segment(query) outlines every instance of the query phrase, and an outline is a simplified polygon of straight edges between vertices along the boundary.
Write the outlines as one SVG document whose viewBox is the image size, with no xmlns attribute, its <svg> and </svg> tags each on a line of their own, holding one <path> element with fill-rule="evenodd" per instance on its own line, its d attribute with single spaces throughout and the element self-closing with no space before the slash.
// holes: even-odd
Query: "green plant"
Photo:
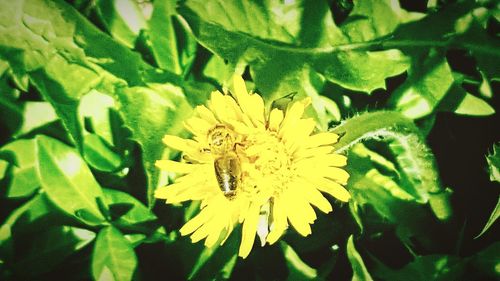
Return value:
<svg viewBox="0 0 500 281">
<path fill-rule="evenodd" d="M 63 276 L 67 280 L 81 279 L 116 280 L 198 279 L 303 280 L 473 280 L 499 278 L 499 244 L 494 234 L 499 213 L 498 136 L 497 118 L 500 45 L 498 37 L 499 9 L 496 1 L 355 1 L 343 0 L 321 1 L 168 1 L 98 1 L 0 0 L 0 194 L 0 279 L 5 280 L 51 280 Z M 316 121 L 318 131 L 331 131 L 341 136 L 335 150 L 347 156 L 349 203 L 342 203 L 327 196 L 334 210 L 329 214 L 319 214 L 307 238 L 289 230 L 275 245 L 255 246 L 246 260 L 237 257 L 241 231 L 238 226 L 223 245 L 207 248 L 178 234 L 181 226 L 198 212 L 198 202 L 167 205 L 153 198 L 156 189 L 172 182 L 175 174 L 162 172 L 153 164 L 160 159 L 181 160 L 179 152 L 165 148 L 161 140 L 165 134 L 190 137 L 182 123 L 192 115 L 195 107 L 206 103 L 213 90 L 229 87 L 234 74 L 244 76 L 248 86 L 262 97 L 267 108 L 286 106 L 291 99 L 311 98 L 312 105 L 305 114 Z"/>
</svg>

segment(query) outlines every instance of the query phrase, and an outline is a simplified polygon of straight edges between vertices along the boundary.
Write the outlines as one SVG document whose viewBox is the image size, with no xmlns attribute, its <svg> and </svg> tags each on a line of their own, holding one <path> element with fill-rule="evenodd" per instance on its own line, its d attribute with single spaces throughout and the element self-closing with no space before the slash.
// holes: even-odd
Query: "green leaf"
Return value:
<svg viewBox="0 0 500 281">
<path fill-rule="evenodd" d="M 290 4 L 274 2 L 264 3 L 237 1 L 201 1 L 191 0 L 184 3 L 179 10 L 188 23 L 194 34 L 201 44 L 219 56 L 238 66 L 250 65 L 250 70 L 257 87 L 270 101 L 296 90 L 301 95 L 316 96 L 318 92 L 310 77 L 322 74 L 328 80 L 350 89 L 370 92 L 375 89 L 385 87 L 385 78 L 396 75 L 407 69 L 408 61 L 402 54 L 395 50 L 372 52 L 358 50 L 359 46 L 353 43 L 334 23 L 326 2 L 316 3 L 300 1 Z M 252 20 L 241 20 L 252 14 Z"/>
<path fill-rule="evenodd" d="M 438 48 L 442 49 L 451 48 L 460 48 L 469 51 L 477 60 L 479 68 L 486 73 L 490 79 L 497 78 L 500 72 L 499 64 L 500 60 L 500 56 L 497 51 L 500 46 L 500 42 L 495 38 L 487 33 L 486 29 L 480 26 L 479 20 L 480 16 L 479 7 L 484 4 L 487 8 L 486 2 L 466 1 L 460 1 L 445 6 L 438 12 L 431 13 L 420 20 L 400 25 L 391 37 L 380 42 L 381 47 L 386 48 L 399 48 L 411 52 L 433 48 Z M 493 12 L 496 8 L 490 8 Z"/>
<path fill-rule="evenodd" d="M 153 53 L 156 61 L 161 68 L 165 69 L 177 74 L 182 74 L 191 63 L 193 61 L 196 50 L 196 43 L 194 39 L 185 29 L 180 23 L 176 16 L 176 2 L 165 0 L 154 1 L 153 12 L 149 24 L 149 37 L 151 41 Z"/>
<path fill-rule="evenodd" d="M 187 278 L 189 280 L 200 280 L 221 279 L 225 280 L 230 278 L 232 272 L 236 264 L 238 248 L 240 243 L 241 232 L 240 227 L 237 227 L 224 243 L 223 245 L 219 245 L 224 235 L 221 235 L 218 242 L 212 248 L 203 247 L 201 252 L 195 260 L 193 265 L 190 266 L 191 270 Z"/>
<path fill-rule="evenodd" d="M 205 77 L 213 79 L 221 84 L 223 84 L 231 79 L 232 76 L 235 72 L 234 65 L 233 67 L 228 63 L 227 63 L 221 58 L 217 55 L 212 55 L 208 60 L 203 69 L 203 74 Z"/>
<path fill-rule="evenodd" d="M 434 280 L 445 281 L 462 280 L 462 276 L 465 270 L 465 261 L 454 256 L 438 255 L 429 255 L 427 256 L 419 256 L 412 262 L 408 264 L 401 269 L 397 270 L 393 270 L 386 267 L 382 267 L 377 270 L 374 270 L 374 275 L 386 280 L 396 280 L 419 281 Z"/>
<path fill-rule="evenodd" d="M 444 98 L 454 81 L 450 68 L 443 55 L 431 52 L 431 54 L 416 58 L 409 71 L 409 76 L 406 82 L 397 89 L 393 94 L 388 104 L 399 111 L 408 118 L 417 119 L 428 115 L 433 112 L 439 103 Z"/>
<path fill-rule="evenodd" d="M 0 180 L 1 180 L 5 177 L 7 170 L 9 166 L 9 162 L 8 162 L 4 160 L 0 159 Z"/>
<path fill-rule="evenodd" d="M 487 274 L 492 277 L 497 278 L 500 274 L 500 242 L 495 242 L 483 250 L 474 255 L 471 259 L 471 263 L 478 271 L 483 272 Z"/>
<path fill-rule="evenodd" d="M 461 28 L 466 31 L 457 38 L 457 41 L 472 53 L 472 55 L 476 58 L 478 69 L 482 71 L 488 79 L 495 80 L 500 80 L 500 69 L 499 65 L 500 61 L 500 56 L 497 51 L 500 47 L 500 43 L 498 37 L 494 37 L 487 33 L 486 29 L 482 27 L 477 16 L 474 11 L 459 19 L 464 26 Z M 493 8 L 491 12 L 493 12 L 499 8 Z"/>
<path fill-rule="evenodd" d="M 500 144 L 496 142 L 493 146 L 493 152 L 486 157 L 488 163 L 490 175 L 490 180 L 493 181 L 500 182 L 500 174 L 499 170 L 500 164 L 500 158 L 498 152 L 500 149 Z M 483 235 L 496 221 L 500 215 L 500 195 L 499 197 L 497 203 L 486 224 L 481 231 L 475 238 L 477 238 Z"/>
<path fill-rule="evenodd" d="M 335 146 L 335 150 L 340 153 L 345 151 L 357 143 L 364 140 L 385 137 L 391 134 L 391 132 L 410 133 L 418 134 L 418 129 L 414 123 L 400 113 L 392 111 L 379 111 L 377 112 L 367 112 L 346 120 L 338 126 L 334 127 L 331 131 L 341 136 L 338 142 Z"/>
<path fill-rule="evenodd" d="M 28 133 L 34 129 L 42 126 L 54 121 L 58 119 L 58 118 L 53 108 L 49 103 L 45 102 L 40 102 L 28 101 L 23 104 L 23 120 L 21 128 L 16 133 L 17 136 L 22 135 Z"/>
<path fill-rule="evenodd" d="M 429 166 L 435 167 L 436 165 L 433 158 L 432 153 L 427 147 L 421 146 L 422 142 L 416 135 L 410 135 L 401 138 L 387 139 L 388 146 L 395 160 L 399 177 L 398 182 L 401 187 L 419 202 L 424 203 L 428 201 L 432 193 L 437 193 L 440 189 L 439 176 L 433 168 L 429 168 Z"/>
<path fill-rule="evenodd" d="M 500 198 L 499 196 L 497 203 L 488 220 L 486 224 L 481 231 L 475 238 L 477 238 L 483 235 L 496 221 L 500 216 Z"/>
<path fill-rule="evenodd" d="M 136 1 L 127 0 L 123 1 L 124 0 L 100 1 L 102 0 L 96 2 L 96 10 L 103 21 L 107 29 L 113 37 L 130 48 L 133 48 L 135 44 L 135 40 L 139 34 L 140 30 L 146 28 L 146 21 L 138 4 Z"/>
<path fill-rule="evenodd" d="M 342 23 L 341 28 L 344 33 L 354 42 L 359 42 L 368 41 L 383 37 L 393 32 L 398 27 L 400 23 L 419 18 L 421 15 L 409 13 L 402 9 L 397 1 L 383 0 L 380 1 L 365 1 L 355 2 L 353 10 L 349 13 L 349 17 Z"/>
<path fill-rule="evenodd" d="M 341 136 L 335 147 L 337 152 L 342 152 L 360 142 L 368 140 L 385 140 L 389 145 L 395 159 L 395 165 L 388 164 L 384 158 L 358 145 L 359 156 L 368 160 L 367 165 L 359 163 L 360 167 L 352 170 L 363 178 L 371 171 L 369 182 L 365 182 L 359 186 L 362 190 L 364 185 L 371 184 L 382 186 L 389 192 L 400 199 L 414 201 L 420 203 L 425 203 L 430 200 L 433 211 L 438 218 L 445 220 L 451 216 L 451 207 L 447 191 L 440 186 L 439 177 L 436 171 L 434 157 L 423 141 L 420 132 L 413 122 L 396 112 L 380 112 L 365 113 L 347 120 L 336 127 L 331 131 Z M 374 163 L 385 170 L 389 175 L 382 174 L 374 167 Z M 381 209 L 387 209 L 382 203 Z M 350 182 L 354 182 L 352 176 Z"/>
<path fill-rule="evenodd" d="M 424 202 L 420 202 L 418 198 L 413 197 L 398 181 L 397 177 L 393 176 L 382 169 L 372 159 L 382 156 L 374 151 L 369 149 L 364 144 L 356 144 L 349 152 L 349 159 L 347 169 L 350 175 L 348 186 L 349 191 L 352 196 L 352 201 L 362 208 L 358 212 L 365 230 L 375 226 L 372 222 L 382 221 L 383 224 L 395 227 L 397 236 L 410 248 L 415 240 L 425 247 L 434 247 L 434 242 L 427 228 L 438 227 L 437 221 L 429 211 L 429 206 Z M 451 213 L 440 214 L 436 212 L 434 215 L 441 219 L 448 219 Z M 369 211 L 373 209 L 378 217 L 376 220 L 369 216 Z M 450 203 L 449 198 L 444 198 L 449 200 L 442 202 L 449 208 L 444 210 L 450 212 Z"/>
<path fill-rule="evenodd" d="M 120 156 L 115 152 L 113 150 L 109 144 L 99 136 L 95 134 L 87 134 L 84 136 L 83 151 L 83 156 L 86 161 L 93 167 L 101 171 L 110 172 L 116 171 L 120 168 L 122 164 L 122 160 Z"/>
<path fill-rule="evenodd" d="M 104 199 L 102 190 L 89 169 L 76 150 L 54 139 L 44 136 L 39 135 L 36 139 L 38 154 L 37 170 L 43 190 L 45 191 L 50 199 L 54 203 L 69 215 L 75 216 L 90 225 L 100 224 L 105 222 L 105 218 L 101 213 L 97 203 L 98 198 Z M 78 215 L 81 211 L 85 213 L 85 219 Z"/>
<path fill-rule="evenodd" d="M 4 134 L 10 135 L 18 131 L 21 126 L 23 121 L 22 110 L 18 102 L 8 97 L 3 93 L 0 96 L 0 124 L 4 130 Z M 6 89 L 0 88 L 3 92 Z"/>
<path fill-rule="evenodd" d="M 471 94 L 467 93 L 464 98 L 460 103 L 455 111 L 455 113 L 463 115 L 478 116 L 489 116 L 495 114 L 495 109 L 489 105 L 486 101 Z"/>
<path fill-rule="evenodd" d="M 488 165 L 490 177 L 490 181 L 493 181 L 500 182 L 500 142 L 493 144 L 493 152 L 489 154 L 486 158 Z"/>
<path fill-rule="evenodd" d="M 39 232 L 41 228 L 45 228 L 47 227 L 61 224 L 64 220 L 47 198 L 45 194 L 37 194 L 30 200 L 11 212 L 0 228 L 0 256 L 4 258 L 7 257 L 12 257 L 14 250 L 14 237 L 20 235 L 24 235 L 28 233 L 35 234 Z"/>
<path fill-rule="evenodd" d="M 137 265 L 137 257 L 130 243 L 119 230 L 112 226 L 107 226 L 99 231 L 92 256 L 92 275 L 95 280 L 133 280 Z"/>
<path fill-rule="evenodd" d="M 148 205 L 151 205 L 154 200 L 153 192 L 158 183 L 159 170 L 154 164 L 156 160 L 161 159 L 163 151 L 165 147 L 161 140 L 165 134 L 177 134 L 183 130 L 182 123 L 186 116 L 189 116 L 192 109 L 188 103 L 181 89 L 171 84 L 151 84 L 150 88 L 142 87 L 136 87 L 124 89 L 119 94 L 119 109 L 122 114 L 125 124 L 133 133 L 132 139 L 141 145 L 143 154 L 143 160 L 144 166 L 148 175 Z"/>
<path fill-rule="evenodd" d="M 284 254 L 289 272 L 287 280 L 320 280 L 316 269 L 313 268 L 306 264 L 298 255 L 291 246 L 280 240 L 280 245 Z"/>
<path fill-rule="evenodd" d="M 86 161 L 95 169 L 106 172 L 114 172 L 122 167 L 125 152 L 128 148 L 124 139 L 128 137 L 128 134 L 123 134 L 122 123 L 117 117 L 115 100 L 111 97 L 96 90 L 93 90 L 82 97 L 78 107 L 78 111 L 81 124 L 85 126 L 85 131 L 83 131 L 83 142 L 82 153 Z"/>
<path fill-rule="evenodd" d="M 110 144 L 113 144 L 113 130 L 110 118 L 110 111 L 117 105 L 114 99 L 108 95 L 96 90 L 93 90 L 81 97 L 78 108 L 78 112 L 81 124 L 87 125 L 85 129 L 88 132 L 97 134 Z"/>
<path fill-rule="evenodd" d="M 94 239 L 95 233 L 84 229 L 67 226 L 55 226 L 57 227 L 43 228 L 39 229 L 37 234 L 22 242 L 23 246 L 20 250 L 16 252 L 13 260 L 11 266 L 16 274 L 25 278 L 29 276 L 35 277 L 42 273 L 47 272 L 55 266 L 63 261 L 72 254 L 80 250 Z"/>
<path fill-rule="evenodd" d="M 97 88 L 108 94 L 113 94 L 116 86 L 135 85 L 143 84 L 142 79 L 142 72 L 153 69 L 141 60 L 140 56 L 101 32 L 96 27 L 70 6 L 62 1 L 32 0 L 22 0 L 14 2 L 1 2 L 0 7 L 0 25 L 4 27 L 0 31 L 0 56 L 9 62 L 14 72 L 28 73 L 31 81 L 47 101 L 51 103 L 56 112 L 75 141 L 77 146 L 81 147 L 83 140 L 81 134 L 81 128 L 75 113 L 79 98 L 92 89 Z"/>
<path fill-rule="evenodd" d="M 347 246 L 347 255 L 352 267 L 353 273 L 352 281 L 362 281 L 360 280 L 372 281 L 373 279 L 367 269 L 361 256 L 356 249 L 353 241 L 353 237 L 352 235 L 348 237 Z"/>
<path fill-rule="evenodd" d="M 40 187 L 40 181 L 36 171 L 37 157 L 35 147 L 35 141 L 32 139 L 20 139 L 6 145 L 0 149 L 0 155 L 10 163 L 12 168 L 8 186 L 7 188 L 6 195 L 9 198 L 13 198 L 26 197 L 31 195 Z"/>
<path fill-rule="evenodd" d="M 127 193 L 112 189 L 103 189 L 106 200 L 109 207 L 112 220 L 114 225 L 123 229 L 128 230 L 138 231 L 149 234 L 155 231 L 159 231 L 160 234 L 164 234 L 164 230 L 159 228 L 156 215 L 141 202 Z"/>
<path fill-rule="evenodd" d="M 370 150 L 365 146 L 361 144 L 357 144 L 350 150 L 351 160 L 347 168 L 351 175 L 349 185 L 349 189 L 357 204 L 361 205 L 368 204 L 373 205 L 379 214 L 393 222 L 397 222 L 397 216 L 398 210 L 392 208 L 390 204 L 402 204 L 411 202 L 416 203 L 416 199 L 399 186 L 397 182 L 390 176 L 383 174 L 376 166 L 372 159 L 382 156 Z M 350 167 L 359 167 L 356 170 Z"/>
</svg>

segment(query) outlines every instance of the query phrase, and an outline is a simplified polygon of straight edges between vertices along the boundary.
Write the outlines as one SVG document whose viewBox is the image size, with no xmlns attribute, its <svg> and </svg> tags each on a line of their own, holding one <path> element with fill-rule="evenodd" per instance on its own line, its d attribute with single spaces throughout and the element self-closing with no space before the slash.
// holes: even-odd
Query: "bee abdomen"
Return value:
<svg viewBox="0 0 500 281">
<path fill-rule="evenodd" d="M 228 155 L 215 159 L 214 164 L 215 172 L 219 187 L 226 197 L 230 198 L 235 195 L 240 176 L 240 166 L 238 158 L 235 156 L 226 156 Z"/>
</svg>

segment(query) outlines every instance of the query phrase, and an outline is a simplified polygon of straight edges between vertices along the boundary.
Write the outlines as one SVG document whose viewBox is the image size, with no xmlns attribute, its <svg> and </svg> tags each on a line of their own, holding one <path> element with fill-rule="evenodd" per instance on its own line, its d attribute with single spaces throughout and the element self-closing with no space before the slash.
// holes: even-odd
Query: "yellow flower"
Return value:
<svg viewBox="0 0 500 281">
<path fill-rule="evenodd" d="M 212 92 L 207 108 L 203 105 L 196 107 L 194 116 L 185 121 L 185 126 L 193 135 L 192 140 L 166 134 L 163 140 L 167 146 L 183 152 L 183 162 L 160 160 L 155 163 L 160 169 L 182 174 L 174 183 L 156 190 L 155 196 L 169 203 L 177 203 L 189 200 L 201 200 L 201 211 L 180 229 L 182 235 L 191 235 L 192 243 L 205 239 L 205 245 L 210 248 L 217 243 L 223 243 L 237 223 L 243 224 L 239 255 L 244 258 L 250 253 L 257 231 L 270 244 L 275 243 L 288 227 L 289 223 L 304 237 L 311 233 L 310 225 L 315 221 L 316 215 L 313 206 L 326 213 L 332 211 L 332 206 L 322 193 L 329 194 L 342 201 L 346 201 L 351 197 L 344 187 L 349 176 L 347 172 L 340 168 L 346 164 L 346 157 L 333 152 L 338 136 L 331 132 L 313 133 L 316 124 L 313 119 L 303 117 L 304 110 L 311 103 L 309 98 L 292 103 L 285 112 L 275 107 L 266 115 L 263 99 L 257 94 L 248 93 L 242 78 L 235 75 L 233 80 L 234 96 L 216 91 Z M 261 215 L 267 211 L 268 216 Z"/>
</svg>

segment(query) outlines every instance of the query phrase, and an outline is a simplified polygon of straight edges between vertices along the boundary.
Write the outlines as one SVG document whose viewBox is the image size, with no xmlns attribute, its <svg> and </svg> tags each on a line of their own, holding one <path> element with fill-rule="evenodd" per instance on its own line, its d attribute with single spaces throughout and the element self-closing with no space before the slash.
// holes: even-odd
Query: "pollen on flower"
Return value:
<svg viewBox="0 0 500 281">
<path fill-rule="evenodd" d="M 266 116 L 263 99 L 258 95 L 247 92 L 244 82 L 240 77 L 234 77 L 233 82 L 234 91 L 231 95 L 213 91 L 207 106 L 200 105 L 196 108 L 194 116 L 185 121 L 185 126 L 193 135 L 192 140 L 166 135 L 163 140 L 166 145 L 183 153 L 184 162 L 159 160 L 156 165 L 161 169 L 180 174 L 174 183 L 158 189 L 155 194 L 156 198 L 166 199 L 166 203 L 176 203 L 191 200 L 201 200 L 201 211 L 180 229 L 181 235 L 190 235 L 193 242 L 205 239 L 205 245 L 209 247 L 225 241 L 237 223 L 242 225 L 242 238 L 238 255 L 245 258 L 250 253 L 257 231 L 263 243 L 275 243 L 291 224 L 297 232 L 304 236 L 311 233 L 310 225 L 316 220 L 316 214 L 313 206 L 326 213 L 332 211 L 332 206 L 323 194 L 328 194 L 342 201 L 346 201 L 351 197 L 344 187 L 349 176 L 341 167 L 346 164 L 346 157 L 333 152 L 338 136 L 330 132 L 314 133 L 316 124 L 313 119 L 303 117 L 304 110 L 311 103 L 308 98 L 293 103 L 284 111 L 274 107 Z"/>
</svg>

